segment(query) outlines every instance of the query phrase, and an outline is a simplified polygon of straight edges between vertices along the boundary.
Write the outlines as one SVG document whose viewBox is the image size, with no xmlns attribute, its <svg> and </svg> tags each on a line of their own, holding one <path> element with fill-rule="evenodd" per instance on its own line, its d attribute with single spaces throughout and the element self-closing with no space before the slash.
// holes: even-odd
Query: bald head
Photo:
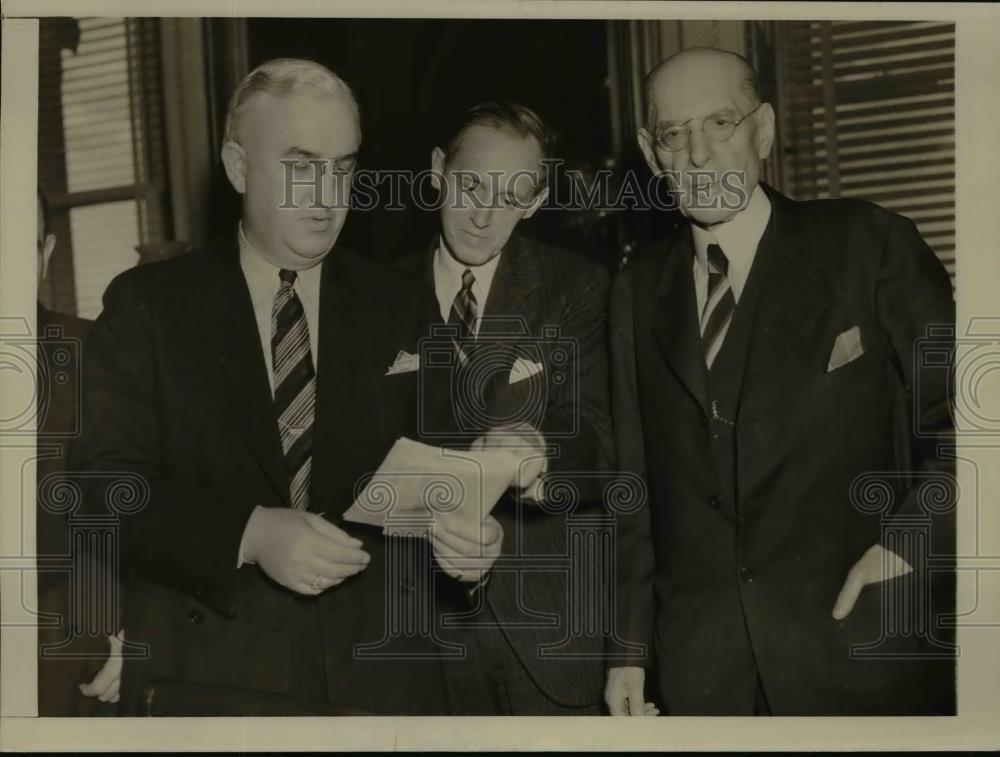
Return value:
<svg viewBox="0 0 1000 757">
<path fill-rule="evenodd" d="M 644 94 L 646 103 L 647 127 L 652 130 L 655 126 L 658 116 L 657 100 L 663 95 L 665 90 L 708 86 L 734 88 L 747 98 L 749 108 L 756 106 L 761 100 L 757 73 L 747 59 L 734 52 L 704 47 L 687 49 L 668 57 L 649 72 L 644 81 Z"/>
<path fill-rule="evenodd" d="M 706 48 L 692 48 L 670 57 L 650 72 L 645 82 L 648 125 L 639 129 L 637 135 L 639 146 L 653 174 L 663 174 L 677 196 L 681 212 L 705 228 L 725 222 L 745 207 L 760 180 L 763 162 L 771 150 L 775 133 L 773 107 L 761 101 L 753 68 L 743 57 L 731 52 Z"/>
</svg>

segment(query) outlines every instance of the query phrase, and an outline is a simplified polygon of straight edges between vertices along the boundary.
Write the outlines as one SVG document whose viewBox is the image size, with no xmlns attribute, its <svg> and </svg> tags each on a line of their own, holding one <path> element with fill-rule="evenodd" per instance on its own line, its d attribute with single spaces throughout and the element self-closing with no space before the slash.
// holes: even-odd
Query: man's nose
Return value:
<svg viewBox="0 0 1000 757">
<path fill-rule="evenodd" d="M 712 144 L 700 126 L 691 128 L 688 148 L 690 163 L 698 168 L 702 167 L 712 158 Z"/>
<path fill-rule="evenodd" d="M 484 206 L 474 208 L 471 217 L 473 224 L 479 229 L 485 229 L 490 225 L 494 209 L 491 205 L 486 205 Z"/>
</svg>

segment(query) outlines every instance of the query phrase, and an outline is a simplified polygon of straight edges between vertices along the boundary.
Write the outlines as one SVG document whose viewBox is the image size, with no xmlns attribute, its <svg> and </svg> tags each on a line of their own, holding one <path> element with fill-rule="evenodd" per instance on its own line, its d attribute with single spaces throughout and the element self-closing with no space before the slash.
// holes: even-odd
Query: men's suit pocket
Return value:
<svg viewBox="0 0 1000 757">
<path fill-rule="evenodd" d="M 828 389 L 847 381 L 864 377 L 867 372 L 873 372 L 881 362 L 881 353 L 873 349 L 831 371 L 822 374 L 815 382 L 817 387 Z"/>
</svg>

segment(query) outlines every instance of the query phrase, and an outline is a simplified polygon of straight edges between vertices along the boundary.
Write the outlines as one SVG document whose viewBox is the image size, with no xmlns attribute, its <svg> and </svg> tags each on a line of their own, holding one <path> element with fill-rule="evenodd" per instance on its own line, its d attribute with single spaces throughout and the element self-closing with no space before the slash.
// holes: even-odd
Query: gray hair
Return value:
<svg viewBox="0 0 1000 757">
<path fill-rule="evenodd" d="M 341 97 L 346 95 L 354 108 L 355 114 L 359 115 L 357 100 L 349 85 L 327 68 L 316 62 L 303 59 L 281 58 L 267 61 L 253 70 L 244 78 L 231 97 L 225 122 L 224 141 L 238 142 L 240 117 L 248 102 L 255 96 L 262 93 L 281 95 L 302 92 L 309 92 L 320 96 Z"/>
</svg>

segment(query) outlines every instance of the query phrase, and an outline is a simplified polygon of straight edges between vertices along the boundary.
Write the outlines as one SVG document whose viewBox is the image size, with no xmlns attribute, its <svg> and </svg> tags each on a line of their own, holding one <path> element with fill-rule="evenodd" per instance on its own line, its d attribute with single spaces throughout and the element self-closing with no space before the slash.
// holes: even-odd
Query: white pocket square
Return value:
<svg viewBox="0 0 1000 757">
<path fill-rule="evenodd" d="M 510 371 L 508 384 L 510 385 L 526 379 L 533 375 L 542 372 L 544 368 L 542 363 L 532 361 L 521 358 L 517 358 Z"/>
<path fill-rule="evenodd" d="M 861 340 L 861 334 L 858 326 L 854 326 L 838 335 L 836 339 L 828 361 L 827 372 L 835 370 L 859 358 L 865 353 Z"/>
<path fill-rule="evenodd" d="M 385 376 L 416 371 L 419 367 L 419 355 L 413 354 L 400 350 L 397 354 L 393 364 L 387 369 Z"/>
</svg>

